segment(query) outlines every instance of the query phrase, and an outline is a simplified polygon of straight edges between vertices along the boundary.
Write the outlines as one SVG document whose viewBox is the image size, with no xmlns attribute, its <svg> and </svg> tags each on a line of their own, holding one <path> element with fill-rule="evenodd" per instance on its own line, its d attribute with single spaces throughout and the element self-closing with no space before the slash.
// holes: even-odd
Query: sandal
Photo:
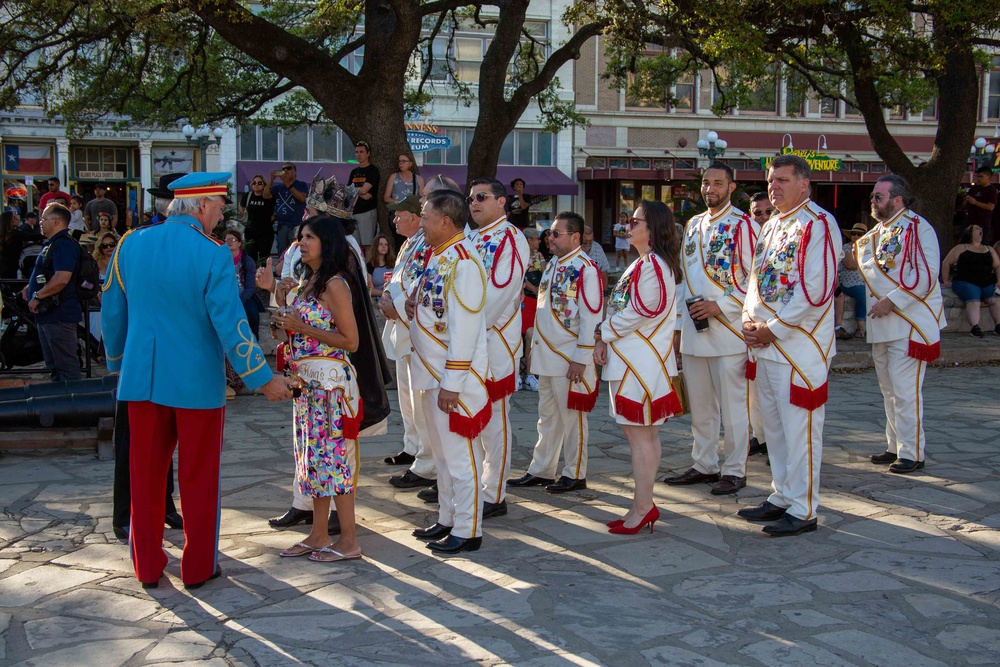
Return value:
<svg viewBox="0 0 1000 667">
<path fill-rule="evenodd" d="M 323 548 L 313 550 L 308 559 L 315 562 L 333 562 L 362 559 L 363 554 L 360 553 L 354 556 L 347 556 L 329 547 L 323 547 Z M 335 558 L 325 558 L 317 554 L 333 554 Z"/>
<path fill-rule="evenodd" d="M 861 329 L 857 329 L 853 335 L 854 339 L 862 340 L 866 340 L 866 331 Z"/>
<path fill-rule="evenodd" d="M 842 328 L 840 328 L 835 331 L 835 335 L 838 340 L 848 340 L 852 338 L 852 335 Z"/>
<path fill-rule="evenodd" d="M 298 542 L 292 546 L 279 552 L 280 557 L 292 558 L 296 557 L 307 556 L 317 549 L 316 548 L 303 542 Z"/>
</svg>

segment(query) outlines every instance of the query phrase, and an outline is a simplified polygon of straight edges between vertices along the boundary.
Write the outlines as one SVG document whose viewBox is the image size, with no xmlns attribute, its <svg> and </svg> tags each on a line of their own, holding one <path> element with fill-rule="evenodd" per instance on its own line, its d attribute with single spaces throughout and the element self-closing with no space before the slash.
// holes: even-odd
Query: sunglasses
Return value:
<svg viewBox="0 0 1000 667">
<path fill-rule="evenodd" d="M 266 184 L 262 181 L 252 181 L 251 185 L 258 185 L 262 186 Z"/>
<path fill-rule="evenodd" d="M 487 198 L 492 197 L 496 198 L 498 196 L 488 193 L 479 192 L 466 198 L 466 202 L 471 205 L 474 201 L 480 203 L 484 202 Z"/>
<path fill-rule="evenodd" d="M 764 210 L 759 210 L 753 213 L 754 216 L 757 217 L 765 216 L 770 217 L 774 209 L 766 209 Z"/>
<path fill-rule="evenodd" d="M 871 201 L 878 203 L 883 200 L 887 201 L 895 197 L 891 195 L 884 195 L 880 193 L 873 193 L 870 197 Z"/>
<path fill-rule="evenodd" d="M 100 244 L 100 249 L 111 249 L 115 248 L 116 244 L 114 243 L 104 243 Z"/>
<path fill-rule="evenodd" d="M 572 234 L 568 232 L 561 232 L 558 230 L 550 230 L 549 238 L 553 239 L 557 239 L 561 236 L 565 236 L 568 237 Z"/>
<path fill-rule="evenodd" d="M 640 218 L 630 217 L 627 222 L 628 226 L 631 228 L 635 228 L 639 222 L 646 222 L 645 218 Z"/>
</svg>

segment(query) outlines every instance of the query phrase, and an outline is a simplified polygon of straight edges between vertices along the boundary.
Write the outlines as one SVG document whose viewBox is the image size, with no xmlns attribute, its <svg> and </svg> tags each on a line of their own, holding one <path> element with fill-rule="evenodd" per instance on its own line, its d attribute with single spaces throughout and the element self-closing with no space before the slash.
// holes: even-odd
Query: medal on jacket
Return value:
<svg viewBox="0 0 1000 667">
<path fill-rule="evenodd" d="M 443 299 L 435 298 L 432 302 L 432 307 L 435 314 L 438 319 L 442 319 L 444 314 L 444 304 Z"/>
</svg>

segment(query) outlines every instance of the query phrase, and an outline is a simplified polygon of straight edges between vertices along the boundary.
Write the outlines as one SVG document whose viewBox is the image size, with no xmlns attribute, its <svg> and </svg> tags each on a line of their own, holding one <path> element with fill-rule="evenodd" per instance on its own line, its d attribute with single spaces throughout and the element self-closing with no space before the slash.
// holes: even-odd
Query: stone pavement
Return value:
<svg viewBox="0 0 1000 667">
<path fill-rule="evenodd" d="M 881 400 L 873 372 L 833 375 L 827 418 L 820 530 L 809 535 L 774 540 L 733 515 L 737 509 L 765 498 L 769 471 L 762 456 L 750 461 L 751 484 L 736 497 L 711 497 L 706 487 L 656 487 L 662 518 L 651 535 L 610 536 L 602 523 L 622 513 L 631 495 L 628 448 L 602 399 L 592 419 L 589 490 L 557 497 L 532 488 L 509 495 L 510 513 L 487 522 L 483 550 L 447 559 L 433 556 L 408 533 L 434 519 L 432 507 L 386 484 L 391 471 L 380 459 L 398 449 L 398 435 L 365 442 L 358 514 L 365 560 L 332 565 L 278 557 L 278 550 L 295 542 L 302 531 L 272 532 L 265 520 L 287 509 L 290 479 L 289 407 L 250 397 L 230 401 L 223 464 L 222 564 L 226 576 L 190 593 L 179 586 L 177 557 L 183 535 L 167 529 L 166 542 L 172 558 L 159 590 L 144 592 L 133 577 L 125 546 L 113 538 L 110 521 L 112 466 L 83 451 L 6 454 L 0 463 L 0 665 L 465 665 L 792 665 L 921 667 L 997 663 L 1000 644 L 1000 409 L 995 398 L 1000 368 L 933 368 L 927 373 L 925 414 L 931 454 L 924 474 L 894 477 L 867 463 L 867 456 L 884 450 Z M 523 473 L 534 441 L 534 393 L 516 393 L 514 475 Z M 680 417 L 664 426 L 661 473 L 688 467 L 689 419 Z"/>
</svg>

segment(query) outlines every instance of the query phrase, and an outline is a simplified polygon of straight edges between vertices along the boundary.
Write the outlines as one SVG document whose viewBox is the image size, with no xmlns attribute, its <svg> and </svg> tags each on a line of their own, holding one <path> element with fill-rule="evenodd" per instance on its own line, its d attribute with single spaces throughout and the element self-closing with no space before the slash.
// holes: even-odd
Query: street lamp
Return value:
<svg viewBox="0 0 1000 667">
<path fill-rule="evenodd" d="M 187 141 L 190 145 L 195 146 L 199 149 L 201 158 L 201 169 L 206 170 L 206 163 L 207 147 L 210 145 L 220 146 L 224 131 L 221 127 L 209 128 L 206 124 L 196 128 L 190 124 L 185 124 L 181 130 Z"/>
<path fill-rule="evenodd" d="M 705 139 L 698 140 L 696 144 L 700 155 L 707 157 L 710 163 L 718 157 L 723 157 L 729 144 L 724 140 L 719 138 L 718 134 L 714 131 L 709 131 L 706 135 Z"/>
<path fill-rule="evenodd" d="M 978 137 L 975 141 L 971 149 L 970 154 L 974 164 L 974 171 L 984 167 L 990 167 L 994 164 L 994 160 L 996 149 L 995 143 L 990 143 L 985 137 Z"/>
</svg>

